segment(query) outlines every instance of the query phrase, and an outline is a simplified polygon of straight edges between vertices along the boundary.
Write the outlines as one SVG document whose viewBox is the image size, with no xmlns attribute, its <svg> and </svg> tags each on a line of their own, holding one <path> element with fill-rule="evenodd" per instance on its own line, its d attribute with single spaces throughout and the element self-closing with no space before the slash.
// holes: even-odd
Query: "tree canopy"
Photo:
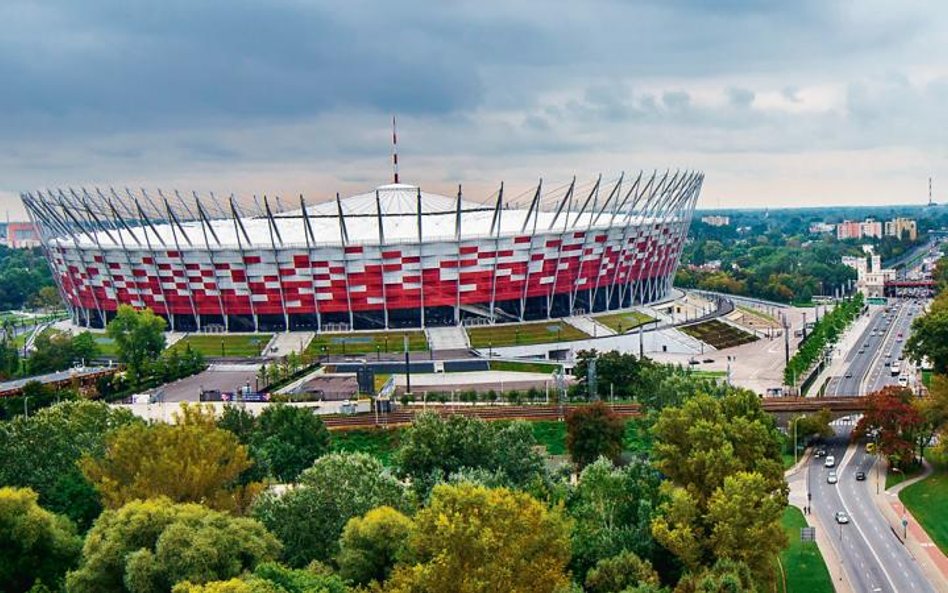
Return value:
<svg viewBox="0 0 948 593">
<path fill-rule="evenodd" d="M 581 468 L 591 463 L 601 456 L 616 461 L 622 453 L 625 430 L 625 421 L 608 406 L 601 402 L 597 402 L 590 405 L 575 408 L 568 413 L 566 418 L 567 430 L 566 445 L 574 462 Z"/>
<path fill-rule="evenodd" d="M 442 485 L 434 487 L 429 505 L 418 512 L 408 542 L 411 561 L 398 564 L 384 590 L 392 593 L 423 591 L 434 593 L 461 591 L 472 593 L 552 593 L 567 585 L 566 565 L 569 559 L 569 522 L 558 509 L 550 509 L 527 494 L 502 488 L 492 489 L 472 484 Z"/>
<path fill-rule="evenodd" d="M 107 324 L 107 335 L 115 341 L 121 359 L 136 376 L 140 373 L 146 361 L 157 357 L 165 347 L 165 338 L 163 332 L 166 326 L 165 320 L 157 315 L 150 309 L 137 310 L 128 305 L 120 305 L 115 317 Z"/>
<path fill-rule="evenodd" d="M 41 410 L 27 418 L 21 417 L 0 424 L 0 485 L 28 487 L 38 493 L 40 504 L 51 511 L 69 516 L 84 531 L 101 511 L 99 496 L 92 484 L 84 476 L 76 463 L 84 456 L 94 459 L 104 456 L 107 438 L 113 431 L 131 424 L 142 424 L 129 411 L 108 406 L 104 403 L 79 400 L 57 404 Z"/>
<path fill-rule="evenodd" d="M 340 550 L 337 560 L 340 576 L 346 580 L 356 585 L 364 586 L 374 582 L 381 584 L 387 579 L 396 563 L 404 554 L 407 538 L 412 530 L 412 520 L 397 510 L 387 506 L 382 506 L 372 510 L 361 517 L 354 517 L 346 524 L 340 540 Z"/>
<path fill-rule="evenodd" d="M 174 585 L 183 581 L 199 584 L 236 577 L 262 562 L 276 559 L 280 549 L 279 543 L 257 520 L 239 518 L 195 504 L 176 504 L 164 497 L 146 501 L 134 501 L 118 509 L 104 511 L 86 538 L 79 567 L 67 575 L 67 588 L 70 593 L 147 593 L 170 592 Z"/>
<path fill-rule="evenodd" d="M 37 494 L 29 489 L 0 487 L 0 581 L 5 592 L 16 593 L 28 591 L 36 583 L 41 583 L 49 587 L 58 588 L 67 570 L 73 566 L 78 558 L 82 540 L 77 536 L 75 526 L 65 517 L 49 512 L 39 506 Z"/>
<path fill-rule="evenodd" d="M 231 432 L 217 428 L 213 410 L 197 405 L 183 405 L 174 424 L 159 423 L 148 425 L 137 423 L 124 426 L 108 437 L 105 454 L 100 457 L 85 455 L 80 463 L 83 473 L 97 488 L 106 507 L 115 509 L 133 500 L 164 496 L 175 502 L 197 502 L 219 509 L 242 509 L 258 486 L 238 486 L 238 476 L 252 465 L 247 450 Z"/>
<path fill-rule="evenodd" d="M 372 509 L 385 505 L 407 511 L 408 503 L 404 486 L 374 458 L 362 453 L 333 453 L 318 459 L 313 466 L 301 473 L 299 485 L 281 494 L 267 492 L 260 496 L 253 506 L 253 515 L 265 524 L 284 544 L 284 560 L 292 566 L 301 567 L 314 560 L 330 563 L 340 550 L 338 541 L 348 520 L 363 515 Z"/>
<path fill-rule="evenodd" d="M 265 409 L 257 419 L 250 440 L 251 455 L 261 467 L 281 483 L 295 481 L 302 471 L 311 466 L 316 459 L 329 451 L 330 439 L 329 433 L 321 419 L 312 413 L 311 409 L 280 404 L 272 404 Z"/>
</svg>

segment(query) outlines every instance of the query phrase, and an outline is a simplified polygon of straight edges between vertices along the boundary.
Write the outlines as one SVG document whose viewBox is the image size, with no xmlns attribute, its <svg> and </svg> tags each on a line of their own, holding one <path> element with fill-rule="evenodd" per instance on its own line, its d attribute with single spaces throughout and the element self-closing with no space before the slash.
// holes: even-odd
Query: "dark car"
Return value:
<svg viewBox="0 0 948 593">
<path fill-rule="evenodd" d="M 714 359 L 708 358 L 707 358 L 702 361 L 704 363 L 711 363 L 715 362 Z"/>
<path fill-rule="evenodd" d="M 858 481 L 864 481 L 866 480 L 866 476 L 865 472 L 861 471 L 859 471 L 855 473 L 855 479 Z"/>
</svg>

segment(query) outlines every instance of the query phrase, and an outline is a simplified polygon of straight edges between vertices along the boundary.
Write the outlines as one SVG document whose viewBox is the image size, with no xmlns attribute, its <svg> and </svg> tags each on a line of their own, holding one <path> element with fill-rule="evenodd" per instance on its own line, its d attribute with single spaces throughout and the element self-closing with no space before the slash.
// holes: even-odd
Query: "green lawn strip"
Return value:
<svg viewBox="0 0 948 593">
<path fill-rule="evenodd" d="M 899 497 L 943 553 L 948 554 L 948 468 L 941 466 L 932 475 L 905 488 L 899 493 Z"/>
<path fill-rule="evenodd" d="M 562 365 L 541 362 L 525 361 L 490 360 L 489 365 L 490 370 L 495 371 L 527 372 L 536 373 L 544 373 L 549 374 L 554 372 L 559 369 Z"/>
<path fill-rule="evenodd" d="M 736 308 L 741 311 L 745 313 L 759 318 L 772 324 L 779 325 L 778 320 L 771 315 L 765 312 L 758 310 L 754 308 L 743 305 L 737 305 Z"/>
<path fill-rule="evenodd" d="M 921 372 L 922 378 L 922 382 L 925 387 L 931 389 L 931 384 L 933 372 L 931 371 L 924 370 Z"/>
<path fill-rule="evenodd" d="M 399 445 L 401 434 L 403 429 L 399 428 L 385 429 L 374 429 L 339 431 L 332 431 L 331 436 L 331 450 L 335 452 L 362 452 L 377 458 L 386 466 L 391 466 L 391 457 Z"/>
<path fill-rule="evenodd" d="M 258 356 L 271 339 L 271 334 L 236 335 L 224 334 L 196 334 L 189 335 L 172 345 L 169 350 L 184 351 L 189 345 L 194 350 L 206 356 L 217 357 Z"/>
<path fill-rule="evenodd" d="M 787 582 L 786 593 L 832 593 L 834 589 L 830 574 L 815 542 L 800 542 L 800 528 L 808 526 L 801 511 L 794 507 L 788 506 L 785 510 L 781 523 L 789 541 L 788 547 L 781 553 L 780 559 Z"/>
<path fill-rule="evenodd" d="M 653 317 L 638 311 L 626 311 L 628 312 L 612 313 L 592 317 L 595 321 L 610 328 L 618 333 L 624 333 L 639 326 L 655 321 Z"/>
<path fill-rule="evenodd" d="M 907 472 L 891 468 L 887 471 L 886 476 L 885 488 L 888 489 L 908 479 L 910 479 L 920 474 L 922 470 L 922 466 L 914 466 L 907 471 Z"/>
<path fill-rule="evenodd" d="M 118 357 L 119 354 L 117 345 L 113 339 L 101 334 L 93 334 L 95 342 L 99 350 L 100 355 L 104 357 L 113 358 Z"/>
<path fill-rule="evenodd" d="M 468 333 L 472 347 L 481 349 L 491 347 L 496 347 L 516 345 L 526 345 L 585 339 L 591 336 L 568 324 L 558 321 L 509 325 L 485 326 L 468 328 Z"/>
<path fill-rule="evenodd" d="M 397 331 L 330 333 L 320 333 L 312 340 L 306 350 L 307 354 L 312 356 L 354 354 L 370 354 L 380 352 L 404 352 L 404 337 L 408 336 L 408 347 L 410 351 L 428 351 L 428 345 L 425 332 L 416 330 L 410 331 Z"/>
</svg>

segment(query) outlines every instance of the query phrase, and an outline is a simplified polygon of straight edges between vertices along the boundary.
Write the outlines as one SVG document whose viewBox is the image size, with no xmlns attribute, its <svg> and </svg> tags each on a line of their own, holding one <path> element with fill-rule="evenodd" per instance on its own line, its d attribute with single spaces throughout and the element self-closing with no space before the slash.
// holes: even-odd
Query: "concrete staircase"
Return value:
<svg viewBox="0 0 948 593">
<path fill-rule="evenodd" d="M 430 327 L 425 329 L 425 331 L 430 350 L 434 351 L 453 350 L 465 350 L 470 348 L 470 345 L 467 333 L 463 327 L 458 326 L 456 327 Z"/>
</svg>

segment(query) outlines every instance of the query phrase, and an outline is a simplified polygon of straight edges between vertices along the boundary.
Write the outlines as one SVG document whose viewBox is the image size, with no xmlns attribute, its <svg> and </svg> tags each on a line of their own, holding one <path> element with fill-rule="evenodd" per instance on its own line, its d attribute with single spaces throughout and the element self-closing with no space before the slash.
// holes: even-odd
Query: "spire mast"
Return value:
<svg viewBox="0 0 948 593">
<path fill-rule="evenodd" d="M 392 122 L 393 153 L 393 163 L 394 183 L 399 184 L 398 162 L 397 149 L 397 133 L 396 116 L 393 115 Z"/>
</svg>

